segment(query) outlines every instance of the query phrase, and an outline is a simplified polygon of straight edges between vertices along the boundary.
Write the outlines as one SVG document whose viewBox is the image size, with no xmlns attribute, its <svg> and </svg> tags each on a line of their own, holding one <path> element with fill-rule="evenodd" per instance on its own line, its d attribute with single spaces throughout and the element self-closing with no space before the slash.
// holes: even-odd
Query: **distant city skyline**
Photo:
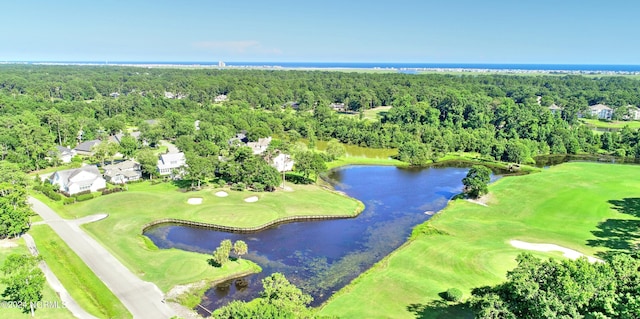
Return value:
<svg viewBox="0 0 640 319">
<path fill-rule="evenodd" d="M 458 0 L 447 1 L 413 0 L 355 2 L 330 0 L 309 2 L 285 0 L 265 1 L 205 1 L 191 0 L 176 2 L 167 0 L 141 1 L 116 0 L 99 2 L 72 0 L 49 1 L 41 0 L 25 0 L 6 2 L 0 15 L 0 61 L 180 61 L 209 62 L 226 61 L 261 62 L 356 62 L 572 64 L 640 64 L 640 42 L 634 41 L 640 28 L 635 22 L 640 3 L 619 0 L 601 1 L 590 0 L 486 1 Z"/>
</svg>

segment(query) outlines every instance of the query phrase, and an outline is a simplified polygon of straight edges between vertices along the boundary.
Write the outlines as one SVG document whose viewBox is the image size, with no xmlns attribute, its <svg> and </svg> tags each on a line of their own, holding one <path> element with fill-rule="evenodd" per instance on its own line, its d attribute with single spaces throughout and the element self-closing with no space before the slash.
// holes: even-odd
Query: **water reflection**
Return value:
<svg viewBox="0 0 640 319">
<path fill-rule="evenodd" d="M 423 222 L 432 215 L 425 213 L 441 210 L 450 198 L 462 190 L 461 180 L 467 172 L 467 168 L 443 168 L 403 169 L 394 167 L 352 166 L 335 170 L 329 176 L 336 189 L 364 202 L 367 208 L 357 218 L 337 220 L 302 222 L 284 224 L 252 234 L 236 234 L 182 226 L 166 225 L 150 229 L 145 233 L 161 248 L 177 248 L 210 254 L 223 239 L 247 241 L 249 253 L 243 257 L 258 263 L 263 269 L 262 273 L 224 283 L 207 292 L 202 305 L 209 309 L 214 309 L 235 299 L 248 300 L 256 297 L 261 288 L 261 279 L 274 272 L 283 272 L 289 280 L 314 297 L 313 305 L 318 305 L 358 275 L 405 242 L 413 226 Z"/>
</svg>

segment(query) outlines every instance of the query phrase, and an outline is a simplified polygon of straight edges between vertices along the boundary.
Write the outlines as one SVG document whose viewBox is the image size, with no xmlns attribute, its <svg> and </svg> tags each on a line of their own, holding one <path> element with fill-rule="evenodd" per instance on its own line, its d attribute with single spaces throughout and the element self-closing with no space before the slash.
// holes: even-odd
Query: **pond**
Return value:
<svg viewBox="0 0 640 319">
<path fill-rule="evenodd" d="M 348 166 L 329 172 L 329 178 L 336 189 L 362 201 L 366 209 L 357 218 L 323 221 L 299 222 L 279 225 L 256 233 L 248 234 L 231 233 L 174 225 L 160 225 L 149 229 L 144 233 L 160 248 L 176 248 L 210 254 L 223 239 L 242 240 L 248 243 L 249 253 L 243 257 L 256 262 L 264 269 L 261 273 L 226 282 L 209 290 L 201 304 L 208 309 L 215 309 L 233 300 L 249 300 L 257 296 L 261 288 L 261 279 L 275 272 L 281 272 L 292 282 L 314 298 L 313 305 L 317 306 L 361 273 L 404 243 L 410 234 L 412 227 L 429 219 L 432 213 L 443 209 L 450 198 L 462 191 L 461 179 L 466 175 L 468 168 L 427 168 L 419 169 L 378 166 Z"/>
</svg>

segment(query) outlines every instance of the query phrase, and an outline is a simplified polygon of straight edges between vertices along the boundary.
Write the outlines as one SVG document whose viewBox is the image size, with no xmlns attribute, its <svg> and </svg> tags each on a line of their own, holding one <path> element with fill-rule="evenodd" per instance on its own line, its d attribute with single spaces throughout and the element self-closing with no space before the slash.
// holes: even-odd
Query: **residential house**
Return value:
<svg viewBox="0 0 640 319">
<path fill-rule="evenodd" d="M 111 94 L 110 92 L 110 97 L 115 98 L 117 98 L 121 95 L 117 92 L 112 92 Z"/>
<path fill-rule="evenodd" d="M 344 103 L 331 103 L 330 106 L 334 111 L 340 112 L 344 112 L 346 111 L 346 107 Z"/>
<path fill-rule="evenodd" d="M 86 191 L 95 192 L 100 190 L 106 188 L 106 182 L 100 173 L 96 165 L 89 165 L 76 169 L 63 170 L 54 172 L 49 178 L 49 182 L 54 185 L 58 185 L 61 192 L 62 192 L 68 195 L 72 195 Z"/>
<path fill-rule="evenodd" d="M 124 134 L 122 133 L 118 133 L 114 135 L 110 135 L 108 138 L 109 142 L 120 144 L 122 137 L 124 137 Z"/>
<path fill-rule="evenodd" d="M 640 108 L 630 105 L 627 108 L 627 115 L 624 116 L 624 119 L 629 120 L 640 120 Z"/>
<path fill-rule="evenodd" d="M 178 178 L 184 174 L 184 168 L 186 165 L 186 158 L 183 152 L 177 153 L 171 153 L 161 154 L 157 163 L 157 170 L 160 175 L 170 175 L 174 178 Z"/>
<path fill-rule="evenodd" d="M 103 166 L 104 172 L 104 177 L 107 182 L 114 184 L 124 184 L 132 181 L 136 181 L 142 178 L 142 173 L 140 164 L 132 160 L 127 160 L 115 164 L 107 165 Z"/>
<path fill-rule="evenodd" d="M 96 139 L 97 140 L 86 141 L 79 144 L 74 148 L 77 154 L 81 155 L 85 155 L 89 156 L 93 155 L 93 147 L 101 143 L 101 141 Z"/>
<path fill-rule="evenodd" d="M 291 156 L 287 154 L 281 153 L 272 160 L 271 166 L 275 167 L 279 172 L 291 171 L 293 169 L 294 161 Z"/>
<path fill-rule="evenodd" d="M 597 104 L 589 107 L 590 114 L 593 116 L 597 117 L 598 119 L 602 119 L 611 120 L 613 113 L 613 109 L 605 105 L 601 104 Z"/>
<path fill-rule="evenodd" d="M 295 110 L 298 110 L 299 108 L 299 103 L 297 102 L 287 102 L 282 105 L 282 108 L 286 108 L 289 107 Z"/>
<path fill-rule="evenodd" d="M 238 133 L 232 138 L 228 140 L 228 145 L 232 146 L 236 145 L 240 145 L 245 144 L 248 142 L 248 139 L 246 135 L 246 131 L 242 131 L 244 132 Z"/>
<path fill-rule="evenodd" d="M 552 105 L 548 107 L 549 111 L 553 114 L 561 114 L 563 108 L 555 104 L 552 104 Z"/>
<path fill-rule="evenodd" d="M 214 102 L 219 103 L 227 101 L 228 99 L 227 95 L 223 94 L 222 94 L 220 95 L 219 95 L 214 98 Z"/>
<path fill-rule="evenodd" d="M 76 150 L 61 146 L 56 146 L 54 151 L 52 151 L 51 155 L 56 157 L 59 158 L 62 163 L 70 163 L 72 159 L 76 154 Z"/>
<path fill-rule="evenodd" d="M 250 147 L 252 150 L 254 155 L 256 155 L 264 153 L 267 149 L 272 139 L 271 137 L 266 137 L 268 138 L 259 138 L 257 142 L 247 142 L 246 145 Z"/>
</svg>

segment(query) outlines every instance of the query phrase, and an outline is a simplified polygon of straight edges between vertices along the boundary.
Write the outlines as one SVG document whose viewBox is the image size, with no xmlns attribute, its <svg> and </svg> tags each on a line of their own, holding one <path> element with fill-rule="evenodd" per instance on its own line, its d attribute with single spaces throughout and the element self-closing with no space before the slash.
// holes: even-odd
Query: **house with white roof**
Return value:
<svg viewBox="0 0 640 319">
<path fill-rule="evenodd" d="M 267 149 L 270 144 L 272 139 L 271 137 L 266 137 L 268 138 L 259 138 L 257 142 L 247 142 L 246 145 L 250 147 L 252 150 L 254 155 L 256 155 L 264 153 Z"/>
<path fill-rule="evenodd" d="M 184 168 L 186 165 L 186 158 L 183 152 L 177 153 L 171 153 L 161 154 L 157 163 L 157 170 L 159 174 L 163 176 L 167 175 L 171 175 L 174 177 L 178 177 L 184 174 Z M 176 176 L 173 171 L 177 171 L 178 173 Z"/>
<path fill-rule="evenodd" d="M 56 146 L 54 151 L 51 152 L 52 157 L 54 156 L 58 158 L 59 158 L 62 163 L 70 163 L 72 159 L 76 154 L 76 150 L 72 149 L 68 147 L 60 146 Z"/>
<path fill-rule="evenodd" d="M 275 167 L 278 171 L 279 172 L 283 172 L 290 171 L 292 170 L 294 165 L 294 161 L 292 157 L 288 154 L 280 153 L 279 155 L 275 157 L 272 161 L 271 166 Z"/>
<path fill-rule="evenodd" d="M 104 172 L 104 177 L 107 182 L 114 184 L 124 184 L 132 181 L 136 181 L 142 178 L 142 173 L 140 164 L 132 160 L 127 160 L 115 164 L 107 165 L 103 166 Z"/>
<path fill-rule="evenodd" d="M 60 190 L 64 193 L 71 195 L 86 191 L 95 192 L 106 188 L 106 182 L 96 165 L 88 165 L 77 169 L 62 170 L 54 172 L 49 178 L 49 182 L 54 185 L 58 185 Z"/>
</svg>

